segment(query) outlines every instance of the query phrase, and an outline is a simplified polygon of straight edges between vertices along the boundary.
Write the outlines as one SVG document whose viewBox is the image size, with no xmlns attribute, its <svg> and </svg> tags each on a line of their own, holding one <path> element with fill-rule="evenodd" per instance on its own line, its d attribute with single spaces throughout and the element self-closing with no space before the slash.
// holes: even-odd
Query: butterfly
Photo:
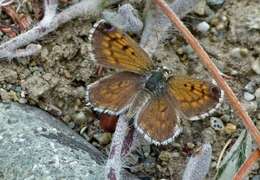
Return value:
<svg viewBox="0 0 260 180">
<path fill-rule="evenodd" d="M 125 113 L 134 105 L 139 96 L 145 93 L 149 95 L 139 104 L 133 116 L 135 128 L 143 135 L 145 139 L 157 145 L 164 145 L 173 141 L 181 132 L 180 121 L 180 116 L 191 120 L 196 120 L 204 118 L 213 113 L 220 105 L 223 99 L 223 92 L 218 86 L 213 83 L 197 79 L 187 76 L 171 76 L 167 71 L 160 67 L 156 67 L 145 51 L 128 35 L 119 29 L 110 24 L 104 20 L 96 22 L 90 31 L 89 38 L 89 50 L 91 58 L 98 64 L 106 67 L 120 70 L 120 71 L 105 77 L 87 86 L 86 97 L 87 104 L 94 108 L 95 111 L 118 115 Z"/>
</svg>

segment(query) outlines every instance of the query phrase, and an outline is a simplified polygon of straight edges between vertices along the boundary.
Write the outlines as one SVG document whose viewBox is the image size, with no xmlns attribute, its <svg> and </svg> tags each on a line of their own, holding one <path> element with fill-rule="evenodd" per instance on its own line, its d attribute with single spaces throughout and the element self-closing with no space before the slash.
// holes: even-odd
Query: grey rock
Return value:
<svg viewBox="0 0 260 180">
<path fill-rule="evenodd" d="M 251 102 L 246 101 L 242 101 L 242 104 L 246 110 L 250 113 L 251 112 L 255 112 L 257 109 L 257 102 L 255 101 L 249 101 Z"/>
<path fill-rule="evenodd" d="M 260 88 L 259 88 L 257 89 L 256 89 L 255 93 L 256 101 L 259 102 L 260 102 Z"/>
<path fill-rule="evenodd" d="M 245 87 L 244 89 L 249 92 L 251 93 L 255 93 L 254 92 L 256 86 L 256 83 L 254 81 L 250 81 Z"/>
<path fill-rule="evenodd" d="M 256 175 L 251 179 L 254 180 L 260 180 L 260 175 Z"/>
<path fill-rule="evenodd" d="M 207 5 L 206 4 L 206 0 L 200 0 L 195 7 L 194 10 L 195 13 L 202 16 L 203 14 L 204 16 L 206 11 Z"/>
<path fill-rule="evenodd" d="M 237 48 L 233 48 L 230 52 L 230 55 L 231 57 L 241 59 L 241 56 L 240 51 L 241 51 L 239 47 L 235 47 Z"/>
<path fill-rule="evenodd" d="M 207 4 L 212 7 L 220 7 L 224 2 L 224 0 L 207 0 Z"/>
<path fill-rule="evenodd" d="M 252 94 L 248 92 L 244 92 L 244 99 L 247 101 L 251 101 L 255 99 L 255 96 Z"/>
<path fill-rule="evenodd" d="M 27 105 L 23 105 L 12 103 L 8 104 L 0 103 L 0 175 L 0 179 L 4 180 L 37 179 L 47 179 L 51 180 L 62 179 L 66 180 L 69 179 L 85 179 L 92 180 L 104 179 L 103 175 L 106 156 L 100 152 L 80 136 L 58 120 L 41 110 Z M 132 177 L 128 175 L 126 177 Z"/>
</svg>

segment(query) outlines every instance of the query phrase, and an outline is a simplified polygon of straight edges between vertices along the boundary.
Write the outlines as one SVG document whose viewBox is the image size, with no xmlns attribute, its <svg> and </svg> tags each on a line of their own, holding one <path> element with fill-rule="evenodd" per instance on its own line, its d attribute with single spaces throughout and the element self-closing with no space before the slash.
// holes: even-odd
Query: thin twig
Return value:
<svg viewBox="0 0 260 180">
<path fill-rule="evenodd" d="M 220 164 L 223 156 L 227 148 L 230 144 L 232 141 L 232 139 L 229 139 L 224 146 L 219 156 L 216 167 L 217 171 L 220 167 Z"/>
<path fill-rule="evenodd" d="M 242 120 L 243 123 L 253 137 L 256 141 L 259 147 L 260 145 L 260 133 L 247 113 L 241 105 L 239 101 L 232 90 L 221 75 L 218 69 L 196 39 L 191 33 L 185 26 L 182 22 L 171 9 L 164 0 L 154 0 L 155 3 L 161 8 L 165 15 L 169 17 L 173 24 L 174 23 L 176 27 L 182 34 L 185 39 L 190 45 L 192 47 L 199 57 L 201 61 L 208 70 L 217 83 L 224 91 L 226 96 L 228 97 L 230 104 L 237 113 Z"/>
<path fill-rule="evenodd" d="M 120 180 L 121 178 L 122 165 L 124 164 L 124 160 L 125 156 L 133 149 L 131 148 L 133 141 L 133 133 L 134 133 L 133 129 L 129 129 L 128 121 L 125 115 L 120 115 L 120 116 L 117 123 L 116 129 L 113 135 L 109 156 L 105 167 L 105 179 L 110 180 Z"/>
<path fill-rule="evenodd" d="M 256 150 L 252 153 L 250 155 L 247 159 L 241 166 L 239 170 L 237 172 L 233 178 L 233 180 L 240 180 L 244 179 L 246 175 L 255 162 L 260 158 L 260 150 L 256 149 L 258 150 Z"/>
</svg>

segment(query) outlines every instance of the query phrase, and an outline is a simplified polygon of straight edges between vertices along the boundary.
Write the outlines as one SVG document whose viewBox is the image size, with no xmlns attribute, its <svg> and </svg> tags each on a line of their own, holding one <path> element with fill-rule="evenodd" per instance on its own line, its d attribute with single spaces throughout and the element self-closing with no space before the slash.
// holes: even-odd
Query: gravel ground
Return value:
<svg viewBox="0 0 260 180">
<path fill-rule="evenodd" d="M 43 47 L 40 54 L 27 58 L 23 58 L 0 62 L 0 101 L 8 102 L 13 101 L 25 104 L 30 104 L 47 111 L 64 122 L 78 133 L 82 128 L 86 129 L 82 134 L 87 140 L 102 151 L 107 153 L 111 139 L 111 133 L 105 133 L 99 126 L 99 122 L 92 111 L 85 106 L 84 98 L 86 85 L 102 77 L 96 73 L 97 69 L 88 56 L 87 45 L 88 32 L 94 22 L 81 18 L 64 25 L 57 30 L 41 39 L 40 43 Z M 214 5 L 211 0 L 200 4 L 193 13 L 189 14 L 184 18 L 184 22 L 203 45 L 221 71 L 231 77 L 227 81 L 242 102 L 260 130 L 260 8 L 258 0 L 245 0 L 241 1 L 231 0 L 226 0 L 223 5 Z M 210 117 L 201 121 L 192 122 L 185 120 L 181 121 L 185 131 L 172 144 L 161 147 L 150 145 L 143 141 L 130 157 L 128 161 L 130 170 L 141 177 L 180 179 L 188 157 L 202 142 L 205 137 L 213 144 L 213 154 L 211 168 L 209 174 L 209 180 L 215 175 L 216 162 L 221 150 L 229 138 L 235 140 L 244 127 L 239 119 L 234 113 L 226 100 L 219 110 Z M 175 74 L 185 74 L 204 79 L 210 79 L 209 75 L 196 56 L 178 33 L 174 33 L 169 39 L 161 44 L 153 60 L 158 64 L 171 68 Z M 0 10 L 0 22 L 7 24 L 12 24 L 11 19 Z M 19 10 L 27 15 L 32 14 L 29 1 Z M 260 173 L 258 161 L 251 172 L 250 177 Z M 0 43 L 9 39 L 5 34 L 0 32 Z M 111 74 L 110 70 L 105 69 L 101 76 Z M 215 127 L 211 123 L 215 118 L 220 127 Z M 35 17 L 31 15 L 32 20 L 36 22 Z"/>
</svg>

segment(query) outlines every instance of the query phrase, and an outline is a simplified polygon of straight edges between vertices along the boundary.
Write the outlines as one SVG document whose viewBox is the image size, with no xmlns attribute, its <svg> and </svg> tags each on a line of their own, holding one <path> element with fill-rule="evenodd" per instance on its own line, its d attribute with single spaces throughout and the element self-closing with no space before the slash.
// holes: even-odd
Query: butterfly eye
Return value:
<svg viewBox="0 0 260 180">
<path fill-rule="evenodd" d="M 103 25 L 104 25 L 104 27 L 105 31 L 110 32 L 114 30 L 115 28 L 110 24 L 105 22 Z"/>
</svg>

